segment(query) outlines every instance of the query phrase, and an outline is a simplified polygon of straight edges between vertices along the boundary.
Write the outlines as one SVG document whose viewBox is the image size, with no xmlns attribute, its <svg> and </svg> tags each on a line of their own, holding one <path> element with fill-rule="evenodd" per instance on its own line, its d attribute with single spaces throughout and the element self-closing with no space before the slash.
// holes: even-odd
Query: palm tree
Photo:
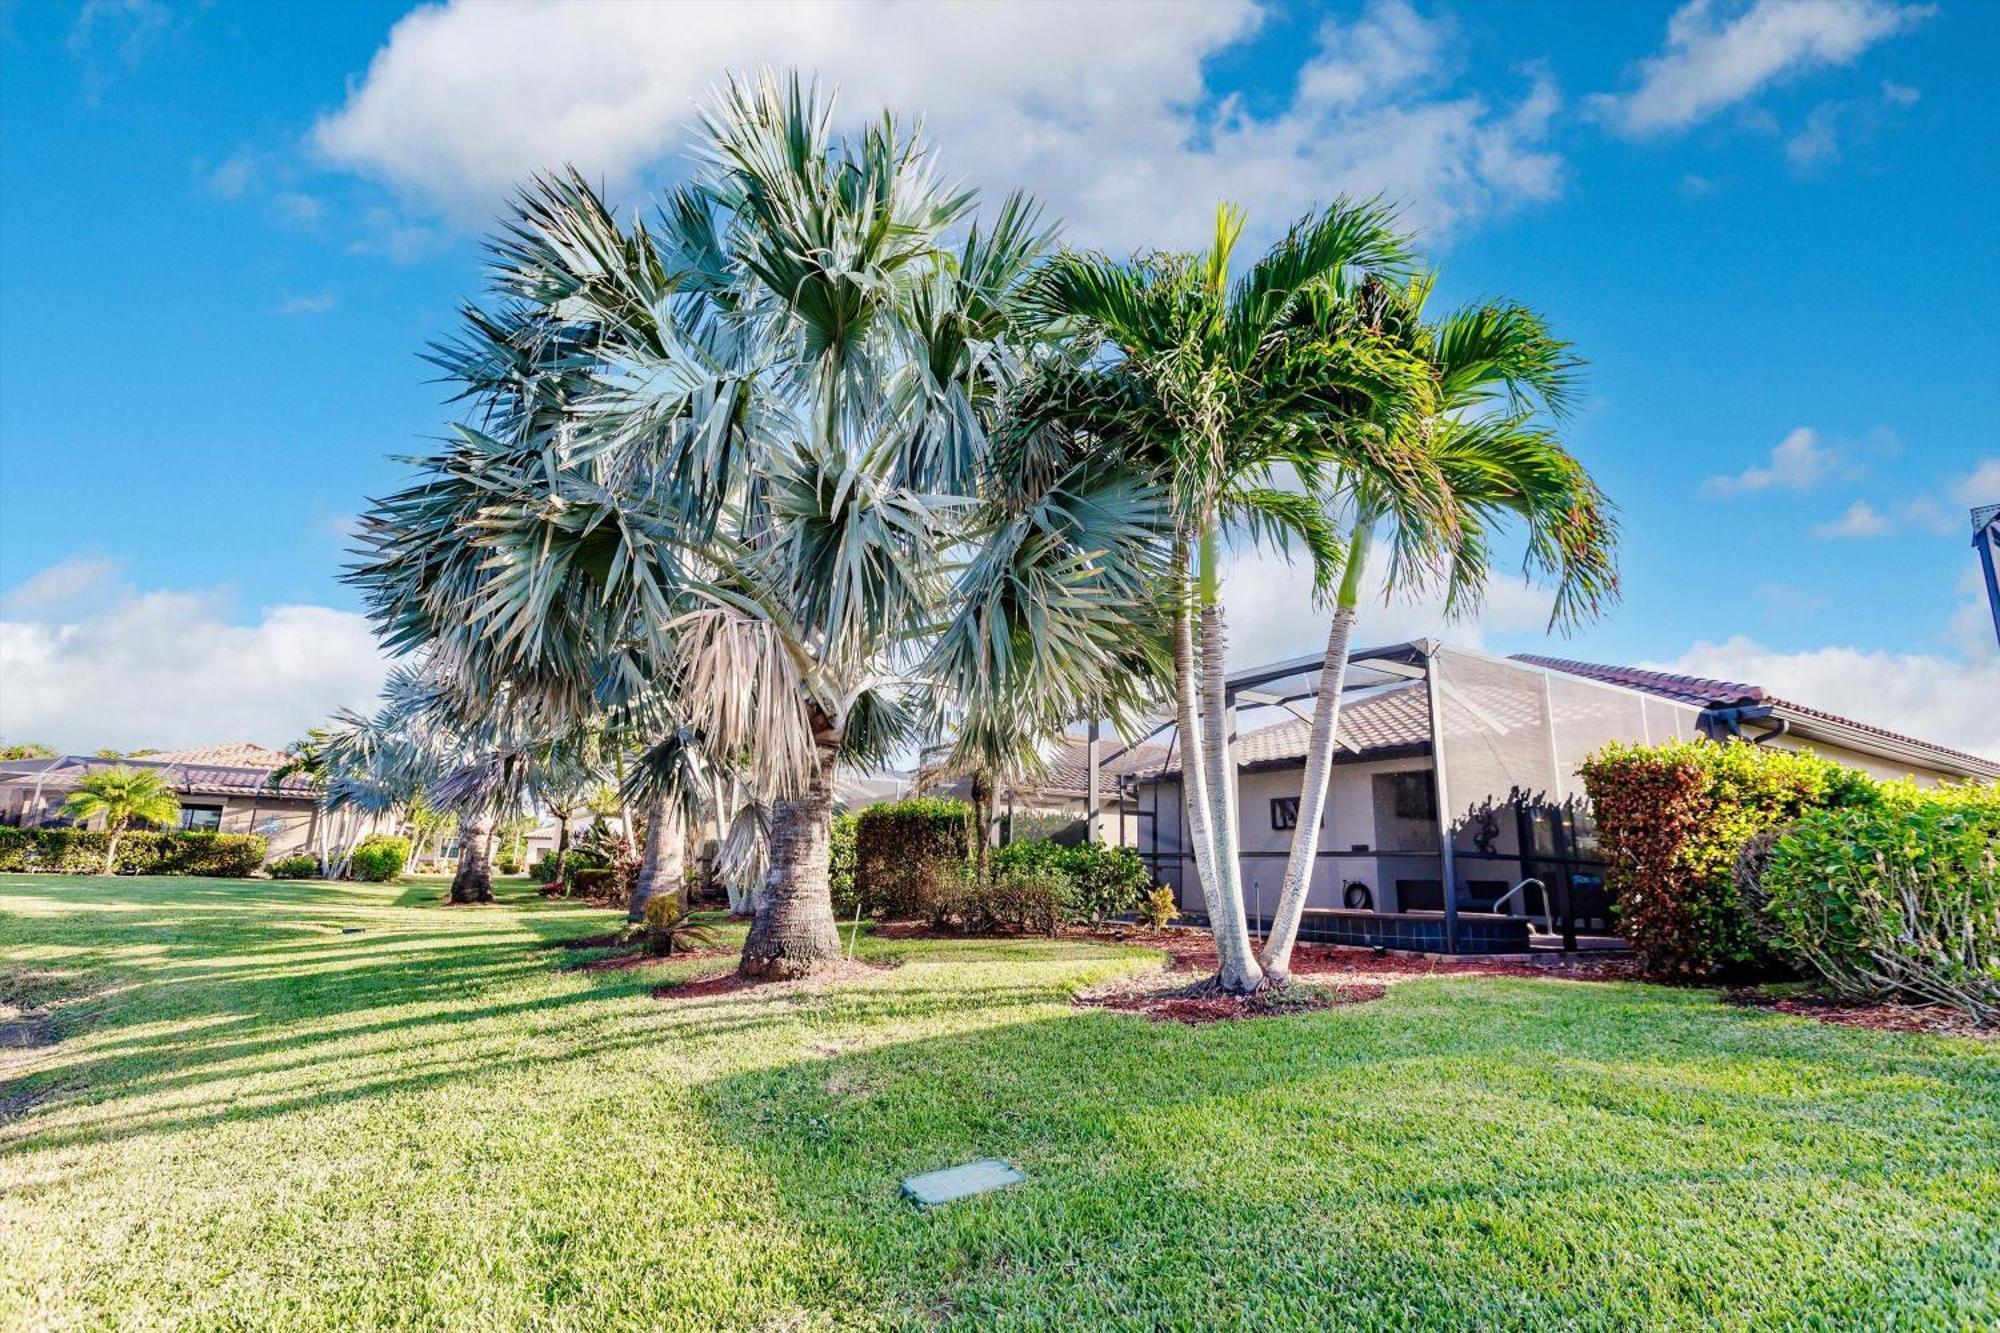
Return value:
<svg viewBox="0 0 2000 1333">
<path fill-rule="evenodd" d="M 830 100 L 771 80 L 732 85 L 705 125 L 701 176 L 671 194 L 656 226 L 621 227 L 579 177 L 536 181 L 493 250 L 500 309 L 467 312 L 468 333 L 436 356 L 482 410 L 408 487 L 365 518 L 366 555 L 355 575 L 390 646 L 428 650 L 475 694 L 504 694 L 537 716 L 607 714 L 636 736 L 668 737 L 693 727 L 706 761 L 745 780 L 749 807 L 766 811 L 766 868 L 740 966 L 747 976 L 795 976 L 840 956 L 827 883 L 829 817 L 837 765 L 877 762 L 914 735 L 923 717 L 911 688 L 929 645 L 952 611 L 954 554 L 967 550 L 989 429 L 1022 365 L 1016 298 L 1045 241 L 1029 204 L 1009 199 L 990 228 L 970 224 L 973 196 L 940 186 L 927 148 L 885 118 L 852 142 L 833 135 Z M 677 767 L 644 765 L 633 782 L 649 792 Z M 1069 608 L 1048 608 L 1058 645 Z"/>
<path fill-rule="evenodd" d="M 1525 573 L 1554 585 L 1551 629 L 1588 618 L 1616 594 L 1615 523 L 1596 483 L 1539 418 L 1563 418 L 1577 363 L 1568 344 L 1554 337 L 1542 315 L 1504 300 L 1477 303 L 1427 323 L 1423 312 L 1436 277 L 1424 274 L 1399 290 L 1372 279 L 1353 294 L 1351 317 L 1429 366 L 1437 390 L 1427 403 L 1379 417 L 1378 428 L 1429 453 L 1446 485 L 1449 524 L 1403 519 L 1372 477 L 1355 473 L 1339 480 L 1350 523 L 1317 696 L 1298 819 L 1278 901 L 1260 963 L 1275 981 L 1285 979 L 1311 885 L 1361 579 L 1376 540 L 1385 539 L 1392 550 L 1389 593 L 1422 593 L 1443 585 L 1448 613 L 1475 611 L 1488 581 L 1496 531 L 1511 520 L 1525 529 Z"/>
<path fill-rule="evenodd" d="M 181 805 L 173 790 L 158 771 L 121 765 L 89 774 L 79 781 L 62 806 L 63 817 L 79 823 L 101 817 L 108 839 L 103 874 L 114 874 L 119 840 L 133 821 L 165 827 L 178 819 Z"/>
<path fill-rule="evenodd" d="M 1420 522 L 1441 516 L 1441 479 L 1426 452 L 1371 425 L 1382 414 L 1401 412 L 1428 392 L 1426 368 L 1366 327 L 1334 319 L 1343 298 L 1370 272 L 1401 272 L 1409 266 L 1407 243 L 1384 207 L 1341 202 L 1303 221 L 1238 279 L 1229 273 L 1244 215 L 1227 205 L 1219 210 L 1213 244 L 1201 255 L 1150 255 L 1122 263 L 1094 254 L 1063 254 L 1046 267 L 1031 298 L 1045 323 L 1081 334 L 1076 356 L 1046 368 L 1015 409 L 1035 438 L 1022 447 L 1115 454 L 1160 492 L 1169 511 L 1171 543 L 1164 607 L 1171 629 L 1175 714 L 1184 749 L 1183 788 L 1196 869 L 1218 950 L 1220 988 L 1242 994 L 1265 984 L 1249 938 L 1241 886 L 1234 776 L 1225 729 L 1225 621 L 1220 561 L 1224 536 L 1233 528 L 1259 541 L 1304 542 L 1322 587 L 1338 573 L 1343 555 L 1322 501 L 1333 476 L 1365 477 L 1396 510 Z"/>
</svg>

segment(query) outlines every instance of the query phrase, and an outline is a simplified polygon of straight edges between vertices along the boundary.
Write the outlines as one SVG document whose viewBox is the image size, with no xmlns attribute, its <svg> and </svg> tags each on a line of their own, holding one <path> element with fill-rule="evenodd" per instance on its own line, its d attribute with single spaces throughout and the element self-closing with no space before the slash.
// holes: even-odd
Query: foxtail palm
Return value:
<svg viewBox="0 0 2000 1333">
<path fill-rule="evenodd" d="M 103 874 L 114 874 L 119 840 L 134 821 L 165 827 L 178 819 L 181 805 L 172 788 L 157 770 L 119 766 L 88 774 L 78 782 L 60 809 L 64 817 L 79 823 L 101 817 L 107 837 Z"/>
<path fill-rule="evenodd" d="M 1552 629 L 1589 617 L 1616 594 L 1615 521 L 1596 483 L 1543 422 L 1563 418 L 1577 364 L 1569 345 L 1553 336 L 1541 315 L 1513 303 L 1487 302 L 1460 309 L 1433 323 L 1423 317 L 1434 279 L 1423 275 L 1399 290 L 1377 281 L 1362 284 L 1344 314 L 1429 367 L 1436 393 L 1377 417 L 1379 429 L 1428 453 L 1445 485 L 1448 524 L 1402 514 L 1372 478 L 1360 473 L 1341 478 L 1340 498 L 1350 519 L 1307 753 L 1299 812 L 1281 891 L 1260 960 L 1274 980 L 1286 977 L 1311 886 L 1361 582 L 1376 541 L 1385 540 L 1391 551 L 1388 592 L 1419 594 L 1442 587 L 1448 614 L 1475 610 L 1489 580 L 1495 540 L 1511 522 L 1525 533 L 1524 573 L 1553 587 Z"/>
</svg>

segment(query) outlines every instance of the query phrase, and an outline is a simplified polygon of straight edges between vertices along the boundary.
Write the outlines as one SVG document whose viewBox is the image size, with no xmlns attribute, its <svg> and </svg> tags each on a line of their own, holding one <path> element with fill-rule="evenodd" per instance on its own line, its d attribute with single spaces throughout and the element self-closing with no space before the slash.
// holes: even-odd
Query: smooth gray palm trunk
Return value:
<svg viewBox="0 0 2000 1333">
<path fill-rule="evenodd" d="M 1320 680 L 1297 819 L 1281 891 L 1260 960 L 1272 984 L 1284 984 L 1311 886 L 1333 766 L 1345 671 L 1356 612 L 1354 605 L 1337 606 L 1330 628 Z"/>
<path fill-rule="evenodd" d="M 454 904 L 493 903 L 492 879 L 487 843 L 490 825 L 483 818 L 461 820 L 461 852 L 457 868 L 450 888 L 449 901 Z"/>
<path fill-rule="evenodd" d="M 647 813 L 647 836 L 640 869 L 628 909 L 628 922 L 642 922 L 648 904 L 657 892 L 680 895 L 685 887 L 685 839 L 678 805 L 663 791 L 652 798 Z"/>
<path fill-rule="evenodd" d="M 739 974 L 750 979 L 783 979 L 803 976 L 840 957 L 841 951 L 830 898 L 830 824 L 837 753 L 835 736 L 818 744 L 815 771 L 804 792 L 796 798 L 776 801 L 771 808 L 767 874 L 755 897 L 752 923 L 740 959 Z"/>
<path fill-rule="evenodd" d="M 1227 993 L 1244 994 L 1259 990 L 1266 982 L 1250 941 L 1242 889 L 1233 762 L 1227 726 L 1225 687 L 1226 661 L 1223 615 L 1219 602 L 1211 598 L 1201 610 L 1202 707 L 1201 754 L 1209 808 L 1209 838 L 1215 870 L 1215 887 L 1209 892 L 1210 921 L 1218 956 L 1220 985 Z"/>
</svg>

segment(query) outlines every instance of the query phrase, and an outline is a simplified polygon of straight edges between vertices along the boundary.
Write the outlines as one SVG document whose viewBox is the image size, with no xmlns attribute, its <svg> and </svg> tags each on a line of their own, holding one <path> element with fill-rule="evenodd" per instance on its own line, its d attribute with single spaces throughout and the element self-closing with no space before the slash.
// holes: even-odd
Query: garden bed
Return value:
<svg viewBox="0 0 2000 1333">
<path fill-rule="evenodd" d="M 2000 1036 L 2000 1029 L 1982 1026 L 1961 1011 L 1942 1006 L 1901 1004 L 1883 1001 L 1860 1001 L 1810 994 L 1777 995 L 1754 987 L 1731 989 L 1726 997 L 1728 1003 L 1741 1007 L 1769 1010 L 1830 1024 L 1901 1033 L 1920 1033 L 1993 1039 Z"/>
</svg>

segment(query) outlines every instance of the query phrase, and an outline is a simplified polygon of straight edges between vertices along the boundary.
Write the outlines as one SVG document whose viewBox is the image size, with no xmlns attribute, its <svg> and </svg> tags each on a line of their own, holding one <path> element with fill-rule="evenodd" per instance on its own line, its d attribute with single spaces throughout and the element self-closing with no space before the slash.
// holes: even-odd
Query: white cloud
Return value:
<svg viewBox="0 0 2000 1333">
<path fill-rule="evenodd" d="M 384 673 L 384 662 L 363 616 L 319 606 L 291 605 L 266 608 L 253 624 L 230 623 L 224 598 L 211 592 L 121 590 L 103 606 L 78 615 L 35 614 L 35 609 L 69 602 L 102 586 L 110 573 L 72 560 L 43 571 L 13 590 L 5 600 L 11 618 L 0 621 L 0 733 L 12 739 L 37 739 L 71 752 L 144 746 L 167 748 L 245 739 L 275 746 L 287 743 L 340 706 L 365 706 L 375 697 Z"/>
<path fill-rule="evenodd" d="M 1814 536 L 1821 539 L 1866 538 L 1885 535 L 1893 529 L 1889 520 L 1865 500 L 1857 500 L 1837 519 L 1816 525 L 1813 530 Z"/>
<path fill-rule="evenodd" d="M 1248 667 L 1323 651 L 1332 611 L 1314 604 L 1310 570 L 1303 557 L 1291 562 L 1271 551 L 1248 549 L 1233 552 L 1226 561 L 1223 573 L 1230 664 Z M 1476 616 L 1456 622 L 1447 621 L 1440 597 L 1385 602 L 1383 598 L 1386 562 L 1379 550 L 1366 575 L 1356 626 L 1357 647 L 1402 642 L 1421 637 L 1439 637 L 1461 646 L 1480 647 L 1491 634 L 1541 634 L 1546 630 L 1552 605 L 1551 594 L 1514 576 L 1497 577 L 1490 583 L 1483 607 Z"/>
<path fill-rule="evenodd" d="M 1788 160 L 1795 166 L 1804 168 L 1838 160 L 1841 151 L 1837 130 L 1838 106 L 1833 103 L 1822 103 L 1809 113 L 1804 127 L 1786 142 L 1785 149 Z"/>
<path fill-rule="evenodd" d="M 61 613 L 108 589 L 115 579 L 119 569 L 118 562 L 107 556 L 72 556 L 42 569 L 0 597 L 0 608 L 7 612 L 32 616 Z"/>
<path fill-rule="evenodd" d="M 209 190 L 222 197 L 232 199 L 240 198 L 257 182 L 260 173 L 255 157 L 246 149 L 239 149 L 208 173 L 207 182 Z"/>
<path fill-rule="evenodd" d="M 312 142 L 328 161 L 387 183 L 408 203 L 464 227 L 483 227 L 502 198 L 531 172 L 572 164 L 624 194 L 664 163 L 676 171 L 697 106 L 727 74 L 764 65 L 813 71 L 840 87 L 845 114 L 858 120 L 884 106 L 924 114 L 951 170 L 994 192 L 1031 185 L 1083 244 L 1195 244 L 1206 234 L 1217 198 L 1239 200 L 1271 229 L 1344 191 L 1407 201 L 1412 222 L 1438 229 L 1558 192 L 1562 163 L 1540 145 L 1560 99 L 1546 77 L 1531 77 L 1522 100 L 1507 107 L 1452 89 L 1450 28 L 1420 17 L 1404 0 L 1375 0 L 1355 22 L 1322 27 L 1289 103 L 1268 113 L 1211 93 L 1203 62 L 1251 35 L 1263 15 L 1250 3 L 916 6 L 879 0 L 838 7 L 806 3 L 635 5 L 602 2 L 458 3 L 422 7 L 398 22 L 342 105 L 319 119 Z"/>
<path fill-rule="evenodd" d="M 1914 87 L 1897 83 L 1886 79 L 1881 85 L 1881 91 L 1884 101 L 1895 106 L 1906 107 L 1913 105 L 1921 99 L 1921 91 Z"/>
<path fill-rule="evenodd" d="M 1704 481 L 1703 490 L 1709 495 L 1725 497 L 1773 488 L 1805 490 L 1826 477 L 1837 460 L 1834 452 L 1822 445 L 1816 432 L 1801 426 L 1791 432 L 1772 449 L 1767 465 L 1754 466 L 1735 476 L 1713 476 Z"/>
<path fill-rule="evenodd" d="M 1670 15 L 1663 52 L 1639 62 L 1639 86 L 1626 95 L 1599 97 L 1595 102 L 1616 128 L 1628 134 L 1641 135 L 1686 128 L 1758 93 L 1769 84 L 1821 67 L 1849 64 L 1874 43 L 1917 23 L 1935 11 L 1931 5 L 1898 4 L 1891 0 L 1756 0 L 1746 7 L 1712 0 L 1690 0 Z"/>
<path fill-rule="evenodd" d="M 336 308 L 339 300 L 333 293 L 324 292 L 293 296 L 282 302 L 279 308 L 279 314 L 287 316 L 309 315 L 326 313 Z"/>
<path fill-rule="evenodd" d="M 1951 496 L 1956 502 L 1968 508 L 1991 504 L 2000 504 L 2000 455 L 1988 455 L 1980 458 L 1969 473 L 1952 483 Z"/>
<path fill-rule="evenodd" d="M 1720 643 L 1699 642 L 1673 662 L 1645 664 L 1653 668 L 1759 685 L 1779 698 L 1985 757 L 2000 758 L 2000 710 L 1993 705 L 2000 696 L 2000 658 L 1962 660 L 1931 654 L 1870 652 L 1848 647 L 1830 647 L 1794 653 L 1775 651 L 1741 635 Z"/>
</svg>

